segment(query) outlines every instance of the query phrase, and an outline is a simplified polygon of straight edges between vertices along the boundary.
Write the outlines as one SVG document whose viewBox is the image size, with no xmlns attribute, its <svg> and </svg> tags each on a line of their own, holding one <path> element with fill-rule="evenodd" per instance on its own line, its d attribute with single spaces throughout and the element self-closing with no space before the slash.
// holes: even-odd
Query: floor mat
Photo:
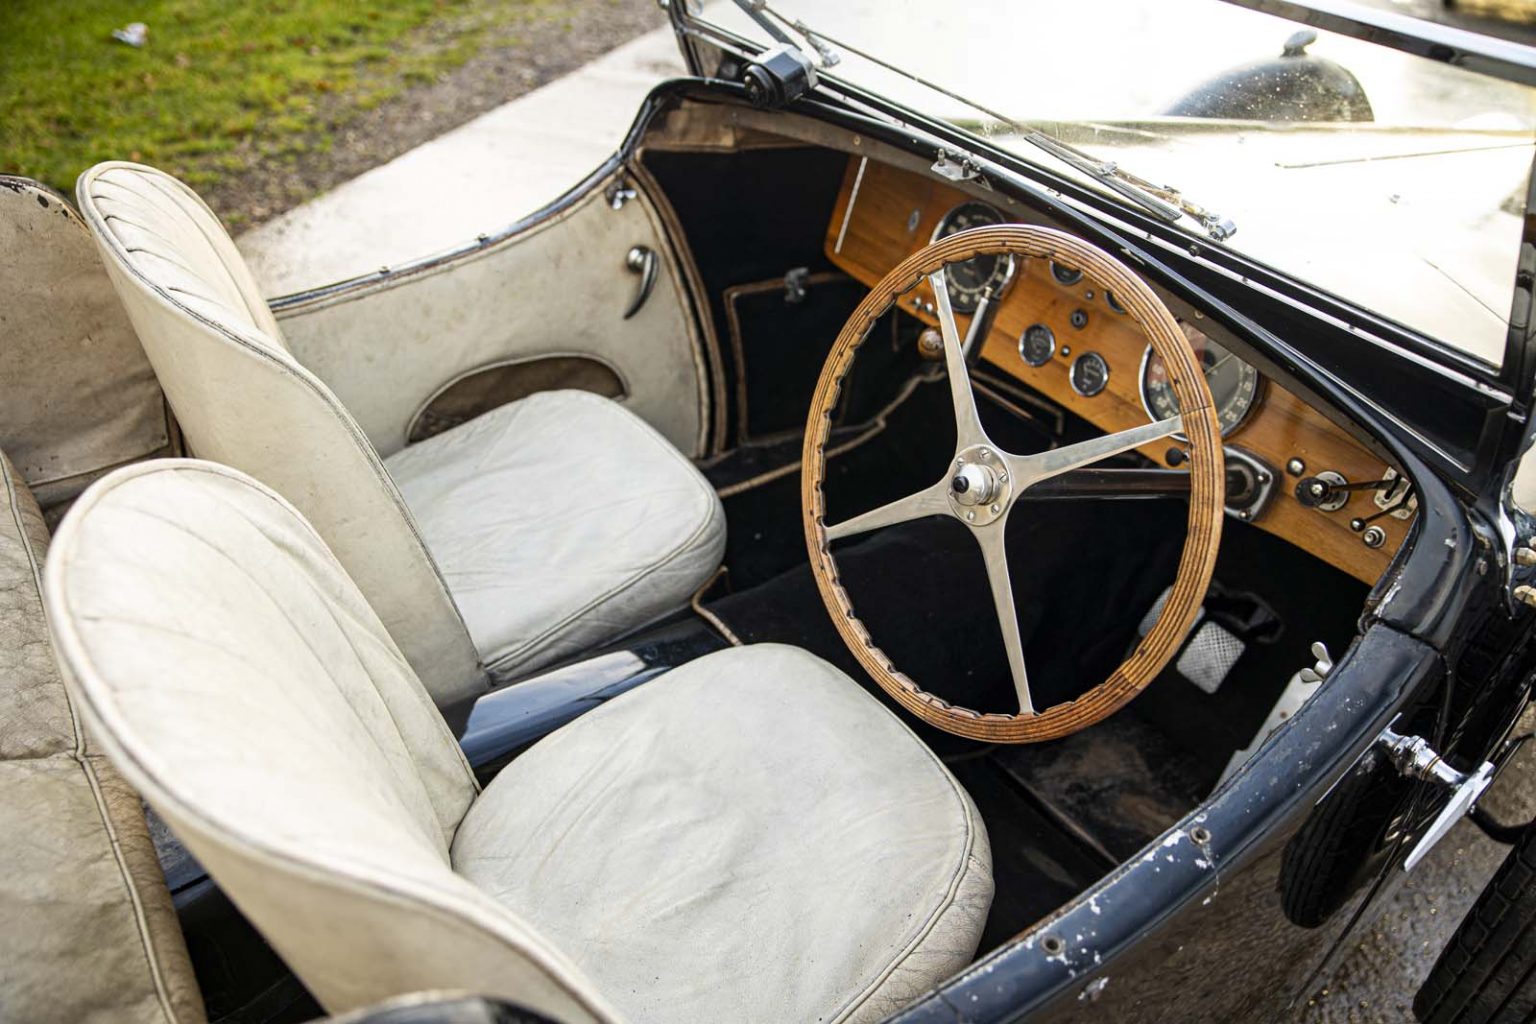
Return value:
<svg viewBox="0 0 1536 1024">
<path fill-rule="evenodd" d="M 1179 819 L 1208 792 L 1200 762 L 1169 741 L 1165 734 L 1127 710 L 1088 729 L 1057 741 L 1026 746 L 998 748 L 989 756 L 1052 816 L 1070 831 L 1084 833 L 1116 863 L 1126 860 Z"/>
<path fill-rule="evenodd" d="M 987 828 L 992 855 L 995 895 L 978 951 L 984 954 L 1033 924 L 1103 876 L 1113 866 L 1063 832 L 1058 825 L 1040 812 L 993 760 L 980 758 L 950 764 L 951 770 L 976 803 Z"/>
</svg>

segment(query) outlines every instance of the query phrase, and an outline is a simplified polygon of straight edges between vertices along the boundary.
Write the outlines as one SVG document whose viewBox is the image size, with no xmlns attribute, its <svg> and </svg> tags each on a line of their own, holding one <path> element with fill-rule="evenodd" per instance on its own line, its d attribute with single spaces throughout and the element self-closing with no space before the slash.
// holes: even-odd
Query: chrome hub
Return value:
<svg viewBox="0 0 1536 1024">
<path fill-rule="evenodd" d="M 956 456 L 947 492 L 947 496 L 954 514 L 969 525 L 982 526 L 998 521 L 1007 510 L 1012 491 L 1006 464 L 998 452 L 987 446 L 973 446 L 963 450 Z"/>
</svg>

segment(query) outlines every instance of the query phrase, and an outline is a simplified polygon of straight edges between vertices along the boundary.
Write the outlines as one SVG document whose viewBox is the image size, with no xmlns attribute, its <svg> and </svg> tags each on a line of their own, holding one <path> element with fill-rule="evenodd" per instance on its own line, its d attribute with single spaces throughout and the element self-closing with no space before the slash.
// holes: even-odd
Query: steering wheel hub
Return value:
<svg viewBox="0 0 1536 1024">
<path fill-rule="evenodd" d="M 975 445 L 962 450 L 955 458 L 954 471 L 949 483 L 948 498 L 955 516 L 973 527 L 990 525 L 1005 514 L 1012 499 L 1012 487 L 1006 464 L 1000 455 L 989 446 Z"/>
</svg>

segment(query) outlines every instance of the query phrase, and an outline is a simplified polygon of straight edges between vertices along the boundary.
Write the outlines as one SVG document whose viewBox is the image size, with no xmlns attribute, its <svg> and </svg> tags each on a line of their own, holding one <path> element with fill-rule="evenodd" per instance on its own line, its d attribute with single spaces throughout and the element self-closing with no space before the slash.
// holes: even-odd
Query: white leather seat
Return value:
<svg viewBox="0 0 1536 1024">
<path fill-rule="evenodd" d="M 390 456 L 384 463 L 410 509 L 481 654 L 490 667 L 542 665 L 598 644 L 680 607 L 720 561 L 724 535 L 721 503 L 706 481 L 665 438 L 617 404 L 585 391 L 555 391 L 529 396 Z"/>
<path fill-rule="evenodd" d="M 193 453 L 246 471 L 292 500 L 322 535 L 367 597 L 439 705 L 459 705 L 486 689 L 486 669 L 498 676 L 524 674 L 579 649 L 616 638 L 681 605 L 718 564 L 724 545 L 724 512 L 701 475 L 637 418 L 605 399 L 556 395 L 529 399 L 447 432 L 384 462 L 329 388 L 297 362 L 235 247 L 212 212 L 181 182 L 154 169 L 127 163 L 102 163 L 88 170 L 77 183 L 78 203 Z M 643 508 L 648 520 L 643 529 L 621 532 L 611 524 Z M 619 461 L 635 467 L 620 474 L 609 471 Z M 405 473 L 403 498 L 392 473 Z"/>
<path fill-rule="evenodd" d="M 454 741 L 394 642 L 318 535 L 277 494 L 229 468 L 179 459 L 120 470 L 89 489 L 60 528 L 47 569 L 45 594 L 62 666 L 108 753 L 331 1012 L 419 989 L 461 989 L 509 999 L 564 1021 L 866 1021 L 879 1019 L 971 960 L 993 892 L 986 833 L 969 798 L 937 759 L 880 704 L 833 668 L 799 649 L 771 646 L 733 649 L 697 660 L 608 703 L 537 743 L 481 793 Z"/>
</svg>

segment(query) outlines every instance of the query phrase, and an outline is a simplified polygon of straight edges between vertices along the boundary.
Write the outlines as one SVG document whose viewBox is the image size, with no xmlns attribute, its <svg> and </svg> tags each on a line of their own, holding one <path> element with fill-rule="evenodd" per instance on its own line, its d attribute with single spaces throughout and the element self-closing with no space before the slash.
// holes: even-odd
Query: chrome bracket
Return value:
<svg viewBox="0 0 1536 1024">
<path fill-rule="evenodd" d="M 1218 785 L 1229 777 L 1276 731 L 1300 710 L 1303 705 L 1317 692 L 1319 685 L 1331 672 L 1334 666 L 1333 658 L 1323 642 L 1313 642 L 1311 652 L 1316 660 L 1313 666 L 1302 668 L 1293 676 L 1249 745 L 1232 754 L 1218 781 Z"/>
<path fill-rule="evenodd" d="M 1493 779 L 1494 765 L 1486 760 L 1473 771 L 1464 773 L 1445 763 L 1424 738 L 1417 736 L 1401 736 L 1388 727 L 1378 738 L 1377 744 L 1389 758 L 1402 776 L 1451 789 L 1451 795 L 1447 803 L 1417 842 L 1403 863 L 1403 871 L 1411 871 L 1450 830 L 1459 820 L 1470 812 Z"/>
<path fill-rule="evenodd" d="M 619 179 L 608 186 L 604 192 L 604 197 L 611 209 L 615 211 L 622 210 L 628 201 L 635 199 L 638 193 L 634 188 L 623 179 Z"/>
<path fill-rule="evenodd" d="M 1235 475 L 1243 481 L 1243 488 L 1238 494 L 1241 500 L 1234 500 L 1234 496 L 1230 490 L 1224 507 L 1227 514 L 1241 521 L 1252 522 L 1260 516 L 1266 507 L 1273 493 L 1275 477 L 1274 471 L 1261 460 L 1242 449 L 1228 445 L 1223 448 L 1229 477 Z"/>
<path fill-rule="evenodd" d="M 948 180 L 957 182 L 976 178 L 979 174 L 979 168 L 971 158 L 964 154 L 953 154 L 942 148 L 937 151 L 937 158 L 931 168 L 934 173 Z"/>
</svg>

